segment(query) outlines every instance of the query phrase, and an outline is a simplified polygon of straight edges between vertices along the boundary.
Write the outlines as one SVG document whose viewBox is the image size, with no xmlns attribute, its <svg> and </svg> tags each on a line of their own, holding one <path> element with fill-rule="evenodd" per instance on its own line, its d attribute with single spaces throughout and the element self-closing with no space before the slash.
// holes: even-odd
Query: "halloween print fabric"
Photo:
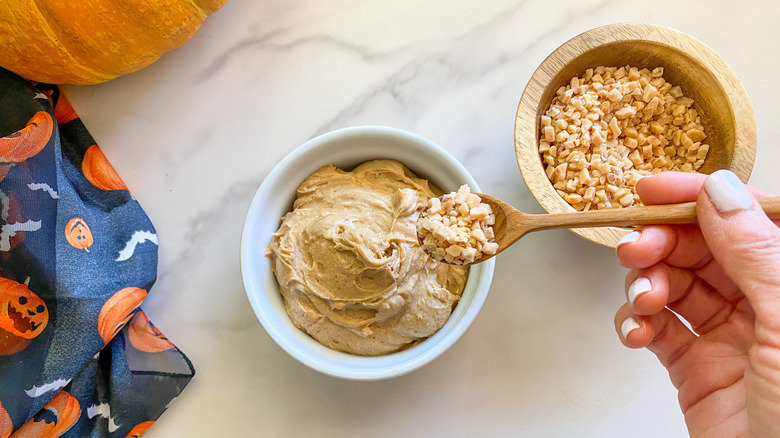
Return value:
<svg viewBox="0 0 780 438">
<path fill-rule="evenodd" d="M 158 237 L 152 224 L 56 85 L 32 84 L 0 68 L 0 166 L 0 438 L 111 437 L 141 437 L 188 383 L 195 372 L 187 358 L 151 323 L 140 307 L 156 278 Z"/>
</svg>

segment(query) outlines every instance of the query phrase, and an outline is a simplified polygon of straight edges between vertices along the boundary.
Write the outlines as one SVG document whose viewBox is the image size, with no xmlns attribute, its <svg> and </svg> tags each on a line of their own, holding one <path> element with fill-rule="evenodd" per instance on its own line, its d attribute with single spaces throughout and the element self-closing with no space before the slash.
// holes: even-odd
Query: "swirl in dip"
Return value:
<svg viewBox="0 0 780 438">
<path fill-rule="evenodd" d="M 399 162 L 391 160 L 374 160 L 362 164 L 349 173 L 331 165 L 323 167 L 308 177 L 298 188 L 293 210 L 285 215 L 265 254 L 269 257 L 283 296 L 287 313 L 295 325 L 329 348 L 358 355 L 373 356 L 391 353 L 408 347 L 432 335 L 445 324 L 462 293 L 467 277 L 467 268 L 438 262 L 427 255 L 420 247 L 417 236 L 416 223 L 420 213 L 431 197 L 439 196 L 440 192 Z"/>
</svg>

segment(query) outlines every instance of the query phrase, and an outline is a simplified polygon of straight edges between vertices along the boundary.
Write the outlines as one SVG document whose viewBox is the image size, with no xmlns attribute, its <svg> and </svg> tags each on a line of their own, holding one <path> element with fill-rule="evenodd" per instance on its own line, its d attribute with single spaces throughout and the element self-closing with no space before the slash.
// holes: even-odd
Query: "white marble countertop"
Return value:
<svg viewBox="0 0 780 438">
<path fill-rule="evenodd" d="M 95 138 L 152 219 L 160 236 L 159 279 L 143 307 L 153 320 L 193 361 L 198 375 L 146 437 L 343 436 L 531 436 L 535 437 L 682 436 L 687 432 L 666 372 L 649 351 L 624 349 L 613 329 L 613 312 L 624 302 L 623 275 L 611 249 L 600 247 L 564 230 L 534 233 L 499 257 L 490 294 L 473 326 L 448 352 L 421 370 L 393 380 L 367 383 L 344 381 L 318 374 L 295 361 L 271 340 L 253 314 L 242 287 L 238 260 L 241 226 L 252 195 L 269 170 L 287 153 L 316 134 L 342 127 L 364 124 L 390 125 L 413 131 L 444 146 L 464 163 L 485 190 L 529 212 L 542 211 L 523 183 L 513 152 L 514 112 L 529 76 L 550 52 L 576 34 L 603 24 L 628 21 L 661 24 L 689 33 L 717 51 L 740 77 L 752 101 L 758 127 L 758 156 L 751 184 L 780 194 L 776 168 L 780 155 L 773 129 L 780 117 L 778 2 L 767 0 L 736 2 L 725 0 L 522 1 L 500 0 L 359 1 L 355 0 L 228 0 L 191 41 L 142 71 L 97 86 L 63 88 Z"/>
</svg>

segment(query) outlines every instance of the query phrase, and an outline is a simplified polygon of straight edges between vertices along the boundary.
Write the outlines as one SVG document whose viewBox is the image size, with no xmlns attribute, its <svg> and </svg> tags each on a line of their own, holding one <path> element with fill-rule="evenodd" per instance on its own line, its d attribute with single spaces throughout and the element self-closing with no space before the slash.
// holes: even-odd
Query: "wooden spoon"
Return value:
<svg viewBox="0 0 780 438">
<path fill-rule="evenodd" d="M 538 230 L 561 228 L 618 227 L 628 227 L 652 224 L 689 224 L 697 222 L 696 203 L 692 202 L 677 204 L 656 205 L 581 212 L 546 214 L 527 214 L 492 196 L 476 193 L 481 198 L 483 203 L 489 204 L 495 215 L 494 234 L 498 247 L 497 254 L 506 249 L 526 234 Z M 772 219 L 780 219 L 780 196 L 759 198 L 759 203 L 767 215 Z M 493 257 L 495 255 L 485 255 L 473 262 L 478 263 Z"/>
</svg>

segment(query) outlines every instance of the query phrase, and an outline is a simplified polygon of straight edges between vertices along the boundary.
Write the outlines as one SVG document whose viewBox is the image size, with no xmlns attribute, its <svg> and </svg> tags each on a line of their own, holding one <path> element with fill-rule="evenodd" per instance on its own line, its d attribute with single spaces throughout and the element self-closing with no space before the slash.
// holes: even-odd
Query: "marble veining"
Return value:
<svg viewBox="0 0 780 438">
<path fill-rule="evenodd" d="M 365 124 L 389 125 L 415 132 L 449 149 L 471 172 L 484 190 L 528 212 L 542 211 L 523 183 L 514 155 L 514 115 L 528 77 L 552 50 L 577 34 L 600 25 L 619 22 L 644 22 L 665 25 L 693 35 L 718 52 L 741 78 L 755 109 L 759 137 L 758 156 L 751 184 L 780 195 L 774 169 L 780 157 L 771 128 L 780 117 L 780 88 L 773 86 L 780 61 L 775 55 L 780 35 L 774 19 L 780 15 L 778 2 L 607 0 L 602 1 L 470 0 L 393 1 L 229 0 L 224 8 L 210 17 L 192 40 L 143 70 L 97 86 L 63 88 L 86 125 L 155 224 L 159 239 L 159 277 L 143 307 L 152 321 L 189 355 L 197 371 L 194 380 L 145 437 L 233 436 L 453 436 L 539 437 L 684 436 L 687 430 L 666 372 L 651 353 L 622 348 L 612 323 L 615 310 L 626 300 L 621 269 L 612 250 L 594 245 L 567 231 L 539 231 L 498 257 L 491 293 L 472 327 L 447 353 L 421 370 L 391 381 L 364 383 L 340 381 L 309 370 L 282 351 L 263 330 L 246 300 L 240 276 L 238 253 L 242 222 L 257 186 L 280 159 L 311 137 L 337 128 Z"/>
</svg>

